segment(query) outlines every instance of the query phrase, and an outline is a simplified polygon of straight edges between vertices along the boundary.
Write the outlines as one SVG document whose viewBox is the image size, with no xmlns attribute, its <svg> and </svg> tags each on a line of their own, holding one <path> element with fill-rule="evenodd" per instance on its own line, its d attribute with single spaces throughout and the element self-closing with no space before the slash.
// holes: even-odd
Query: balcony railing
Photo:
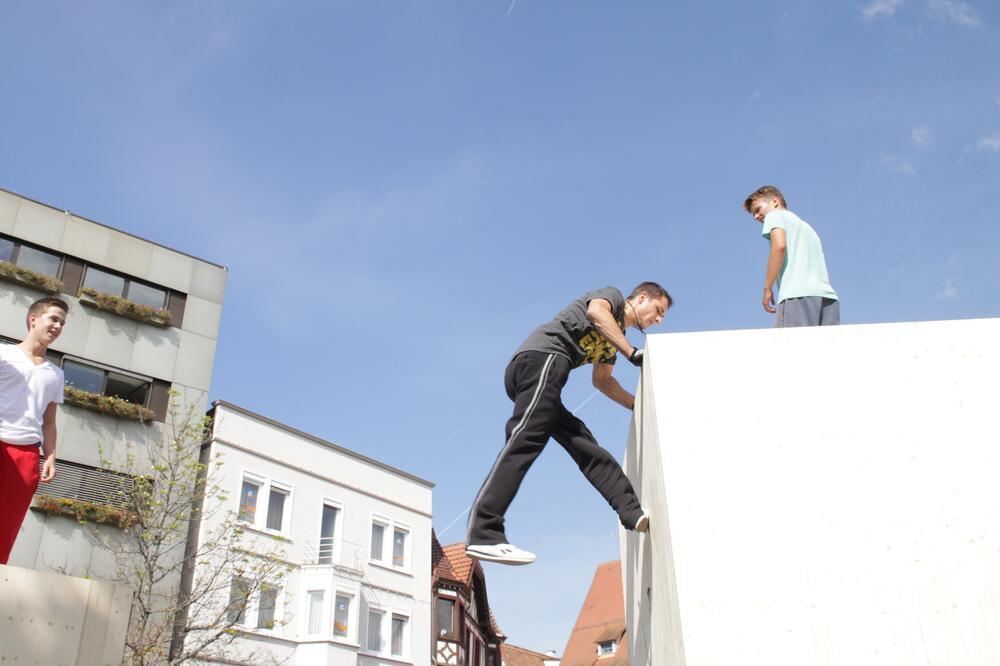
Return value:
<svg viewBox="0 0 1000 666">
<path fill-rule="evenodd" d="M 361 545 L 357 544 L 334 537 L 325 537 L 315 540 L 306 540 L 305 545 L 305 551 L 303 557 L 303 565 L 334 566 L 358 571 L 362 571 L 363 559 L 363 549 Z"/>
</svg>

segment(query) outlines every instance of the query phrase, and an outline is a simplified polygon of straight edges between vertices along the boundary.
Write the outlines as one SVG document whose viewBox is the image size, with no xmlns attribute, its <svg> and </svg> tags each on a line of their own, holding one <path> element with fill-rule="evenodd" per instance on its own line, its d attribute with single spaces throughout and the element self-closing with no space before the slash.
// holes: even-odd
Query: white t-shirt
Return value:
<svg viewBox="0 0 1000 666">
<path fill-rule="evenodd" d="M 2 344 L 0 348 L 0 440 L 19 445 L 42 444 L 42 427 L 45 411 L 50 403 L 63 404 L 64 374 L 62 369 L 48 361 L 37 366 L 17 345 Z"/>
</svg>

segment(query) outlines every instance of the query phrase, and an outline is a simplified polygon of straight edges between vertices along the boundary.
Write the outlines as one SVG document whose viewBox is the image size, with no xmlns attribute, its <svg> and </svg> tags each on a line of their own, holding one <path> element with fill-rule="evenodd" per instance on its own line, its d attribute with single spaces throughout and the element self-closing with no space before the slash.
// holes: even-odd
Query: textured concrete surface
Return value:
<svg viewBox="0 0 1000 666">
<path fill-rule="evenodd" d="M 626 465 L 653 520 L 649 535 L 622 534 L 623 566 L 631 663 L 661 666 L 801 666 L 1000 664 L 1000 428 L 997 417 L 1000 400 L 1000 319 L 985 319 L 799 329 L 733 331 L 650 336 Z"/>
<path fill-rule="evenodd" d="M 76 665 L 80 666 L 119 665 L 122 661 L 132 593 L 126 586 L 0 565 L 0 641 L 4 663 L 43 664 L 47 666 Z"/>
</svg>

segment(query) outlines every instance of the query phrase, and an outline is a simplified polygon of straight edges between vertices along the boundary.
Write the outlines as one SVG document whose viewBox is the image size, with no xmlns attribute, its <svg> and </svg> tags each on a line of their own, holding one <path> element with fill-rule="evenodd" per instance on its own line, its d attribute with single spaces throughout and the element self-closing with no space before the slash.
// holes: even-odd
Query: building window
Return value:
<svg viewBox="0 0 1000 666">
<path fill-rule="evenodd" d="M 407 569 L 410 565 L 410 528 L 387 518 L 375 515 L 372 520 L 371 546 L 370 561 L 398 569 Z"/>
<path fill-rule="evenodd" d="M 62 364 L 66 384 L 83 391 L 118 398 L 133 404 L 146 406 L 149 398 L 152 380 L 87 364 L 74 360 L 64 359 Z"/>
<path fill-rule="evenodd" d="M 275 624 L 275 609 L 277 604 L 278 588 L 270 585 L 261 585 L 260 599 L 258 607 L 257 628 L 272 629 Z"/>
<path fill-rule="evenodd" d="M 367 640 L 367 649 L 373 652 L 380 653 L 384 651 L 382 631 L 382 623 L 385 617 L 384 611 L 369 609 Z"/>
<path fill-rule="evenodd" d="M 333 632 L 333 636 L 341 638 L 348 638 L 350 633 L 350 621 L 352 600 L 353 596 L 343 593 L 337 592 L 335 600 Z"/>
<path fill-rule="evenodd" d="M 324 590 L 313 590 L 308 592 L 308 626 L 307 633 L 311 635 L 317 635 L 322 633 L 322 617 L 324 597 Z"/>
<path fill-rule="evenodd" d="M 409 618 L 405 616 L 393 613 L 392 617 L 391 628 L 391 656 L 404 656 L 407 650 L 406 639 Z"/>
<path fill-rule="evenodd" d="M 6 238 L 0 237 L 0 261 L 12 262 L 13 255 L 15 246 L 14 242 Z"/>
<path fill-rule="evenodd" d="M 615 653 L 617 645 L 617 641 L 613 640 L 599 642 L 597 652 L 598 656 L 603 656 L 612 655 Z"/>
<path fill-rule="evenodd" d="M 87 266 L 82 287 L 91 288 L 109 295 L 119 296 L 133 302 L 155 308 L 163 308 L 167 301 L 167 290 L 151 286 L 92 266 Z"/>
<path fill-rule="evenodd" d="M 94 267 L 90 266 L 86 270 L 82 286 L 86 288 L 91 288 L 104 293 L 119 296 L 124 295 L 126 282 L 124 277 L 103 271 Z"/>
<path fill-rule="evenodd" d="M 230 624 L 241 625 L 245 623 L 247 606 L 251 589 L 251 585 L 249 581 L 238 577 L 234 577 L 231 582 L 229 602 L 227 609 L 227 619 Z"/>
<path fill-rule="evenodd" d="M 285 490 L 279 488 L 271 487 L 269 495 L 268 508 L 266 524 L 266 528 L 280 532 L 283 528 L 285 507 L 288 494 Z"/>
<path fill-rule="evenodd" d="M 274 481 L 268 481 L 264 477 L 245 472 L 240 494 L 238 519 L 258 528 L 274 532 L 286 533 L 289 528 L 289 519 L 291 499 L 291 489 Z M 261 506 L 266 497 L 266 502 Z"/>
<path fill-rule="evenodd" d="M 399 527 L 394 528 L 393 547 L 393 565 L 397 567 L 406 567 L 406 562 L 405 555 L 408 535 L 408 531 Z"/>
<path fill-rule="evenodd" d="M 239 512 L 239 520 L 254 523 L 256 514 L 257 501 L 262 483 L 252 479 L 244 478 L 240 497 Z"/>
<path fill-rule="evenodd" d="M 317 562 L 320 564 L 332 564 L 334 557 L 334 549 L 337 524 L 339 513 L 339 508 L 328 503 L 324 503 L 322 508 L 321 531 L 319 540 L 318 557 Z"/>
<path fill-rule="evenodd" d="M 387 525 L 376 520 L 372 522 L 371 545 L 371 559 L 374 561 L 383 562 L 383 557 L 384 536 Z"/>
<path fill-rule="evenodd" d="M 58 277 L 61 265 L 61 258 L 59 255 L 23 245 L 20 245 L 16 252 L 15 264 L 24 268 L 53 277 Z"/>
<path fill-rule="evenodd" d="M 455 602 L 453 599 L 449 599 L 438 597 L 436 601 L 436 610 L 437 632 L 439 637 L 450 638 L 454 638 L 454 616 Z"/>
</svg>

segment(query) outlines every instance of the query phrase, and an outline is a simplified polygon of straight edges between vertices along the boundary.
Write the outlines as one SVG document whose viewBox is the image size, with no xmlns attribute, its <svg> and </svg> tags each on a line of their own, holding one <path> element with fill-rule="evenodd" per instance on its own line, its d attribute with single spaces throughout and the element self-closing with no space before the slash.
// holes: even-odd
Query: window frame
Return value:
<svg viewBox="0 0 1000 666">
<path fill-rule="evenodd" d="M 327 635 L 334 641 L 355 645 L 359 645 L 359 636 L 360 590 L 353 589 L 342 585 L 337 584 L 333 586 L 332 603 Z M 348 630 L 346 636 L 339 636 L 335 633 L 336 611 L 336 600 L 338 596 L 344 596 L 349 598 L 348 617 Z"/>
<path fill-rule="evenodd" d="M 248 471 L 244 470 L 240 477 L 240 482 L 238 492 L 236 493 L 237 501 L 237 521 L 255 527 L 256 528 L 257 516 L 261 511 L 261 498 L 264 494 L 264 489 L 266 485 L 266 478 L 261 475 Z M 244 487 L 247 482 L 257 485 L 257 498 L 254 504 L 253 519 L 247 520 L 243 514 L 243 505 L 242 501 L 244 492 Z"/>
<path fill-rule="evenodd" d="M 302 616 L 304 620 L 304 627 L 302 631 L 303 636 L 316 637 L 321 637 L 325 635 L 324 627 L 326 626 L 324 620 L 326 616 L 327 590 L 323 588 L 306 588 L 304 597 L 305 607 Z M 320 594 L 319 615 L 317 622 L 318 628 L 316 632 L 312 631 L 312 612 L 313 606 L 311 602 L 315 593 Z"/>
<path fill-rule="evenodd" d="M 383 514 L 372 512 L 369 524 L 369 564 L 394 571 L 412 575 L 412 538 L 414 533 L 410 524 L 391 518 Z M 402 565 L 395 564 L 394 557 L 395 535 L 397 530 L 405 532 L 407 536 L 404 546 L 403 561 Z M 377 524 L 384 528 L 380 557 L 376 559 L 372 546 L 373 527 Z M 386 539 L 387 534 L 390 538 Z"/>
<path fill-rule="evenodd" d="M 256 597 L 257 597 L 256 612 L 254 620 L 254 629 L 258 631 L 271 631 L 279 626 L 279 609 L 281 605 L 281 587 L 277 585 L 261 582 L 258 586 Z M 261 615 L 263 608 L 263 602 L 265 591 L 273 592 L 274 596 L 274 604 L 271 610 L 270 626 L 261 626 Z"/>
<path fill-rule="evenodd" d="M 323 497 L 320 504 L 320 513 L 317 528 L 313 533 L 318 534 L 316 554 L 316 564 L 326 566 L 333 566 L 341 563 L 344 517 L 344 506 L 342 502 L 327 497 Z M 329 562 L 322 562 L 323 548 L 322 536 L 323 524 L 323 511 L 327 506 L 337 511 L 334 521 L 333 539 L 330 545 Z"/>
<path fill-rule="evenodd" d="M 385 634 L 385 619 L 391 615 L 391 611 L 387 608 L 378 604 L 369 603 L 367 610 L 367 621 L 366 625 L 364 649 L 368 654 L 383 656 L 388 656 L 388 650 L 383 650 L 381 646 L 386 645 Z M 370 643 L 371 637 L 372 617 L 374 613 L 380 616 L 378 624 L 379 636 L 379 641 L 380 645 L 377 649 L 373 649 Z"/>
<path fill-rule="evenodd" d="M 59 263 L 55 276 L 44 272 L 43 274 L 56 279 L 61 279 L 66 258 L 66 254 L 45 247 L 39 246 L 34 244 L 6 234 L 0 234 L 0 239 L 9 241 L 12 245 L 11 254 L 10 258 L 5 261 L 19 267 L 34 271 L 35 269 L 19 264 L 18 260 L 21 248 L 26 246 L 28 249 L 58 257 Z"/>
<path fill-rule="evenodd" d="M 105 268 L 85 261 L 83 271 L 80 281 L 80 285 L 75 295 L 79 297 L 82 289 L 86 287 L 87 275 L 92 270 L 123 279 L 123 285 L 120 293 L 104 292 L 136 303 L 141 303 L 129 297 L 132 283 L 163 292 L 163 300 L 161 305 L 141 304 L 158 309 L 167 309 L 171 298 L 172 290 L 166 287 L 135 278 L 123 273 Z"/>
<path fill-rule="evenodd" d="M 605 641 L 601 641 L 597 643 L 597 657 L 613 656 L 616 653 L 618 645 L 616 639 L 610 639 Z M 610 644 L 610 651 L 604 651 L 603 645 Z"/>
<path fill-rule="evenodd" d="M 258 472 L 244 468 L 239 477 L 239 485 L 236 495 L 237 506 L 236 510 L 238 522 L 259 532 L 273 536 L 279 536 L 291 540 L 291 518 L 293 514 L 294 492 L 294 486 L 274 479 Z M 248 481 L 257 484 L 259 489 L 253 521 L 244 518 L 241 510 L 243 493 L 243 484 Z M 282 526 L 280 530 L 276 530 L 267 526 L 272 490 L 285 495 L 282 512 Z"/>
<path fill-rule="evenodd" d="M 227 603 L 226 618 L 227 623 L 231 626 L 245 628 L 249 626 L 248 620 L 250 615 L 253 595 L 251 591 L 253 584 L 251 580 L 239 575 L 232 575 L 230 578 L 229 595 Z M 248 589 L 244 598 L 243 607 L 239 615 L 235 619 L 232 617 L 234 601 L 234 593 L 237 581 L 244 583 Z"/>
<path fill-rule="evenodd" d="M 264 522 L 263 529 L 269 532 L 284 535 L 289 533 L 289 524 L 291 515 L 292 491 L 291 486 L 274 480 L 270 480 L 268 485 L 267 502 L 267 510 Z M 274 493 L 284 495 L 281 514 L 280 518 L 281 526 L 276 529 L 269 526 L 268 523 L 270 519 L 271 503 Z"/>
<path fill-rule="evenodd" d="M 106 392 L 110 374 L 115 374 L 127 378 L 141 381 L 146 387 L 144 402 L 137 402 L 125 401 L 144 407 L 148 409 L 153 395 L 155 382 L 153 378 L 117 368 L 71 355 L 63 355 L 58 364 L 65 374 L 65 366 L 67 362 L 93 370 L 102 371 L 102 386 L 98 394 L 109 397 L 119 397 L 110 395 Z M 66 383 L 70 386 L 74 385 Z"/>
<path fill-rule="evenodd" d="M 411 655 L 411 640 L 412 614 L 408 611 L 396 608 L 393 608 L 388 614 L 388 628 L 389 632 L 388 641 L 388 656 L 405 660 L 409 659 Z M 394 622 L 398 617 L 404 620 L 401 649 L 399 653 L 393 651 L 393 626 Z"/>
<path fill-rule="evenodd" d="M 434 621 L 435 639 L 458 640 L 459 636 L 457 631 L 456 612 L 459 607 L 459 601 L 457 597 L 443 595 L 439 594 L 435 596 L 434 615 Z M 442 633 L 440 623 L 440 614 L 438 610 L 438 604 L 443 601 L 451 603 L 451 619 L 450 626 L 446 632 Z"/>
</svg>

